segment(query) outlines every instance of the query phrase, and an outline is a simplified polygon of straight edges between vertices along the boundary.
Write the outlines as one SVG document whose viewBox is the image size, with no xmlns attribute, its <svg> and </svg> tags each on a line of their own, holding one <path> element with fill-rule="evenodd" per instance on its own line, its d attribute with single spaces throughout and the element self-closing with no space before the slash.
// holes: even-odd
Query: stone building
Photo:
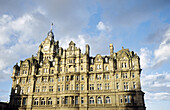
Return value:
<svg viewBox="0 0 170 110">
<path fill-rule="evenodd" d="M 55 41 L 52 29 L 47 35 L 45 39 L 39 46 L 37 56 L 33 56 L 20 62 L 20 66 L 17 64 L 13 67 L 12 80 L 13 81 L 12 86 L 9 109 L 14 110 L 80 110 L 145 110 L 144 97 L 144 92 L 141 91 L 140 76 L 141 72 L 139 56 L 132 51 L 122 48 L 119 52 L 114 52 L 114 48 L 112 44 L 110 44 L 110 55 L 100 56 L 102 55 L 98 54 L 94 57 L 90 56 L 90 49 L 89 45 L 85 45 L 85 53 L 81 53 L 81 49 L 76 47 L 75 43 L 71 41 L 67 49 L 63 49 L 62 47 L 59 47 L 59 41 Z"/>
</svg>

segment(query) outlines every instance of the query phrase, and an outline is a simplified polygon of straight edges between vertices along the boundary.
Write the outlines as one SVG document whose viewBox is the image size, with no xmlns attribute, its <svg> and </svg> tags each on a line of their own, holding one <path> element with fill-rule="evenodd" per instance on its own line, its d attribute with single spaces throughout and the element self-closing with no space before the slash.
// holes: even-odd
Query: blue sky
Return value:
<svg viewBox="0 0 170 110">
<path fill-rule="evenodd" d="M 11 78 L 13 65 L 17 62 L 36 54 L 39 45 L 45 38 L 53 21 L 53 31 L 55 35 L 55 40 L 60 40 L 60 46 L 65 48 L 68 47 L 68 43 L 72 40 L 76 43 L 77 47 L 81 48 L 83 53 L 86 44 L 89 44 L 91 48 L 91 55 L 95 56 L 96 54 L 109 55 L 109 44 L 113 42 L 115 52 L 119 51 L 122 47 L 135 51 L 140 57 L 142 70 L 141 77 L 141 81 L 142 89 L 145 93 L 145 101 L 147 110 L 168 110 L 170 101 L 170 28 L 170 0 L 92 0 L 44 0 L 0 0 L 0 88 L 0 101 L 9 101 L 10 89 L 12 85 L 12 81 Z"/>
</svg>

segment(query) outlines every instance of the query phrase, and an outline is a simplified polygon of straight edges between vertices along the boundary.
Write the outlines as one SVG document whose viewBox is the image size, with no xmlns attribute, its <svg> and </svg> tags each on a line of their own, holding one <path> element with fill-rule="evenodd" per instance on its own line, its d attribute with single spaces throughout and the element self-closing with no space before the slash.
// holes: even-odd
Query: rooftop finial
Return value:
<svg viewBox="0 0 170 110">
<path fill-rule="evenodd" d="M 51 32 L 53 27 L 53 22 L 51 25 Z"/>
</svg>

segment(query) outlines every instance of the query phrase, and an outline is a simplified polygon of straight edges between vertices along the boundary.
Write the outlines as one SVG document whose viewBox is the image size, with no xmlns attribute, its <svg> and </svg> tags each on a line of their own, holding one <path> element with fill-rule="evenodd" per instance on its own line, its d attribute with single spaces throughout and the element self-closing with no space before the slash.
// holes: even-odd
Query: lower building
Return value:
<svg viewBox="0 0 170 110">
<path fill-rule="evenodd" d="M 85 53 L 81 53 L 81 49 L 76 47 L 75 43 L 72 40 L 69 44 L 69 46 L 66 50 L 59 46 L 59 42 L 54 40 L 54 35 L 52 29 L 48 34 L 45 40 L 40 44 L 37 56 L 33 56 L 24 60 L 25 61 L 20 61 L 20 65 L 16 64 L 13 68 L 12 79 L 13 80 L 10 98 L 10 102 L 9 109 L 14 110 L 145 110 L 144 97 L 144 92 L 141 91 L 140 76 L 141 72 L 139 56 L 132 51 L 122 48 L 119 52 L 114 52 L 113 44 L 110 44 L 110 55 L 103 55 L 98 54 L 94 57 L 90 56 L 90 49 L 89 44 L 85 46 L 86 50 Z"/>
</svg>

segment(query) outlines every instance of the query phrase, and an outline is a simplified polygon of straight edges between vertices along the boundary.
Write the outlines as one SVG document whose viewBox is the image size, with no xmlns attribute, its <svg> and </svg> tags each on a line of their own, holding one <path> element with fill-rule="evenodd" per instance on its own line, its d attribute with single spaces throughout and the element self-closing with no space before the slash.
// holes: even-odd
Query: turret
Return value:
<svg viewBox="0 0 170 110">
<path fill-rule="evenodd" d="M 113 44 L 111 44 L 109 45 L 110 49 L 110 55 L 113 54 L 113 49 L 114 51 Z"/>
<path fill-rule="evenodd" d="M 90 53 L 90 48 L 88 44 L 86 46 L 86 53 L 89 57 Z"/>
</svg>

